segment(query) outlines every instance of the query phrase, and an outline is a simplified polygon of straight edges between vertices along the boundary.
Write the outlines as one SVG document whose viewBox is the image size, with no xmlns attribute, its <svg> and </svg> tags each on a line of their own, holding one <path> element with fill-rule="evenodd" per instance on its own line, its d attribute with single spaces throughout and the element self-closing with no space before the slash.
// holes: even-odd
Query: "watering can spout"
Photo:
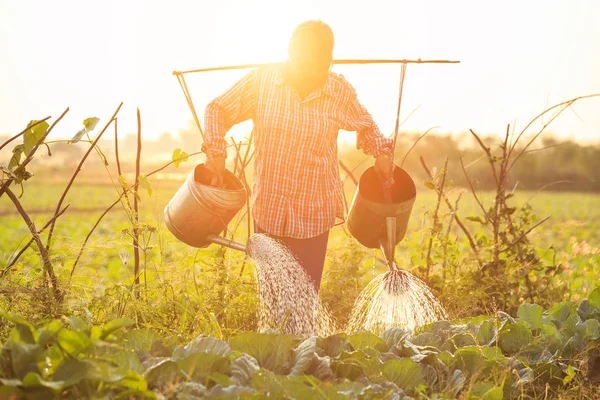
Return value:
<svg viewBox="0 0 600 400">
<path fill-rule="evenodd" d="M 216 244 L 231 248 L 232 249 L 244 252 L 247 252 L 247 246 L 241 243 L 216 235 L 210 234 L 205 237 L 205 241 Z"/>
</svg>

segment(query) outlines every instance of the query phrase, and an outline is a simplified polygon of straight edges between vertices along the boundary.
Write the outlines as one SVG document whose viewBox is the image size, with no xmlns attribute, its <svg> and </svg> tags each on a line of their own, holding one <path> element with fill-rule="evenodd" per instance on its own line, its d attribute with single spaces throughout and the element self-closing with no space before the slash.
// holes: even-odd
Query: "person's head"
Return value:
<svg viewBox="0 0 600 400">
<path fill-rule="evenodd" d="M 325 23 L 319 20 L 311 20 L 302 23 L 295 28 L 293 32 L 289 43 L 288 50 L 289 61 L 291 65 L 295 79 L 306 85 L 312 86 L 322 84 L 327 78 L 333 57 L 334 37 L 332 29 Z"/>
</svg>

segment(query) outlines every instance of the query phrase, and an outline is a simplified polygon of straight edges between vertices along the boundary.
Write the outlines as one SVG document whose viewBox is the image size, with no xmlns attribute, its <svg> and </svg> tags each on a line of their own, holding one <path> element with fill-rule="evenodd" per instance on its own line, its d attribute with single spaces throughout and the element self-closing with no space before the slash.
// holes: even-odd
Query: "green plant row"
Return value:
<svg viewBox="0 0 600 400">
<path fill-rule="evenodd" d="M 600 377 L 600 287 L 579 304 L 564 301 L 547 310 L 533 303 L 520 306 L 516 318 L 500 311 L 496 316 L 483 316 L 461 321 L 438 321 L 413 333 L 397 328 L 388 330 L 380 336 L 368 332 L 304 338 L 271 332 L 245 332 L 225 341 L 202 335 L 183 346 L 177 336 L 162 338 L 150 329 L 133 329 L 134 320 L 118 319 L 101 326 L 91 326 L 78 317 L 63 317 L 38 328 L 16 315 L 2 314 L 15 325 L 0 352 L 0 398 L 53 399 L 109 398 L 114 399 L 138 398 L 179 399 L 222 398 L 375 399 L 384 398 L 479 399 L 534 398 L 559 391 L 580 391 L 593 386 Z"/>
</svg>

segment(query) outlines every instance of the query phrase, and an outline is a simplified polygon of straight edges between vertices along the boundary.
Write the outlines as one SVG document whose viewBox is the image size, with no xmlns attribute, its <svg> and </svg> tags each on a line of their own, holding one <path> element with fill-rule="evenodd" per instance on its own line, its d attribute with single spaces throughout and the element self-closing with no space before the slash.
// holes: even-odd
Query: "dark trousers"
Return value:
<svg viewBox="0 0 600 400">
<path fill-rule="evenodd" d="M 323 271 L 327 245 L 328 241 L 329 231 L 315 237 L 306 239 L 299 239 L 287 237 L 281 237 L 272 235 L 262 229 L 255 222 L 254 227 L 256 233 L 266 234 L 284 244 L 287 248 L 296 258 L 314 283 L 318 293 Z"/>
</svg>

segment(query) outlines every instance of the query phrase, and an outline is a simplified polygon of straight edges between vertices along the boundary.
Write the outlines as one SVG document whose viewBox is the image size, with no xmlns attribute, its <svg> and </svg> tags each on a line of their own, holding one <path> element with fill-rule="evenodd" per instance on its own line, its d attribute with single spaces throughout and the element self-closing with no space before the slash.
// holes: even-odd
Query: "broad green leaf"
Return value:
<svg viewBox="0 0 600 400">
<path fill-rule="evenodd" d="M 151 349 L 153 343 L 161 339 L 160 335 L 152 330 L 146 329 L 137 329 L 120 334 L 120 338 L 125 348 L 132 350 L 144 352 L 149 352 Z"/>
<path fill-rule="evenodd" d="M 43 350 L 38 344 L 20 343 L 13 343 L 10 351 L 12 362 L 12 367 L 17 377 L 22 378 L 29 372 L 39 372 L 38 362 L 42 361 Z"/>
<path fill-rule="evenodd" d="M 597 340 L 600 336 L 600 322 L 595 319 L 589 319 L 584 322 L 577 324 L 575 330 L 575 334 L 573 338 L 574 343 L 578 349 L 584 349 L 592 341 Z"/>
<path fill-rule="evenodd" d="M 326 355 L 330 357 L 339 357 L 339 356 L 343 350 L 349 350 L 349 345 L 346 339 L 345 335 L 333 335 L 325 338 L 317 337 L 316 341 L 316 345 L 319 350 L 320 348 L 320 354 Z"/>
<path fill-rule="evenodd" d="M 64 329 L 58 333 L 57 337 L 60 347 L 70 355 L 75 356 L 83 352 L 90 347 L 92 343 L 90 339 L 84 332 L 80 331 L 76 331 Z"/>
<path fill-rule="evenodd" d="M 29 322 L 19 315 L 6 313 L 2 312 L 0 315 L 5 319 L 15 324 L 16 331 L 18 332 L 19 340 L 25 343 L 33 344 L 37 342 L 37 333 L 34 327 Z"/>
<path fill-rule="evenodd" d="M 226 357 L 231 353 L 231 347 L 225 342 L 221 340 L 208 336 L 201 335 L 183 347 L 177 347 L 173 352 L 173 358 L 184 358 L 192 354 L 201 353 L 206 353 Z"/>
<path fill-rule="evenodd" d="M 593 289 L 588 298 L 589 304 L 595 308 L 599 311 L 600 311 L 600 287 Z"/>
<path fill-rule="evenodd" d="M 493 388 L 484 393 L 482 397 L 480 398 L 483 400 L 503 400 L 504 395 L 503 390 L 501 387 L 493 387 Z"/>
<path fill-rule="evenodd" d="M 144 368 L 141 363 L 138 354 L 134 350 L 126 349 L 122 349 L 114 354 L 106 355 L 103 357 L 113 362 L 123 371 L 127 371 L 134 372 L 141 374 L 144 372 Z"/>
<path fill-rule="evenodd" d="M 289 375 L 311 375 L 321 380 L 329 379 L 333 374 L 330 367 L 330 358 L 327 356 L 322 357 L 317 354 L 318 348 L 316 344 L 318 338 L 314 337 L 311 337 L 300 343 L 294 351 L 294 354 L 292 362 L 293 367 Z"/>
<path fill-rule="evenodd" d="M 24 153 L 28 156 L 36 145 L 40 141 L 47 131 L 50 125 L 45 121 L 27 130 L 23 136 L 24 142 Z M 38 121 L 32 120 L 28 126 L 30 126 Z"/>
<path fill-rule="evenodd" d="M 258 363 L 255 358 L 247 354 L 243 354 L 231 363 L 231 374 L 233 379 L 236 384 L 244 386 L 249 386 L 254 375 L 260 368 Z"/>
<path fill-rule="evenodd" d="M 425 332 L 414 337 L 410 339 L 412 343 L 418 346 L 428 346 L 439 347 L 442 343 L 441 337 L 437 335 L 430 332 Z"/>
<path fill-rule="evenodd" d="M 575 306 L 573 302 L 567 301 L 569 302 L 562 302 L 555 305 L 548 311 L 548 315 L 551 321 L 553 321 L 560 328 L 565 321 L 575 312 Z"/>
<path fill-rule="evenodd" d="M 577 309 L 577 313 L 583 322 L 588 319 L 596 319 L 600 320 L 600 309 L 595 307 L 590 304 L 588 299 L 582 301 L 579 305 Z"/>
<path fill-rule="evenodd" d="M 192 400 L 206 398 L 207 395 L 205 386 L 199 383 L 195 382 L 180 382 L 176 387 L 177 399 L 186 399 Z"/>
<path fill-rule="evenodd" d="M 525 322 L 519 321 L 515 324 L 508 324 L 504 326 L 499 335 L 499 345 L 503 352 L 508 353 L 515 353 L 532 342 L 533 336 L 530 329 Z"/>
<path fill-rule="evenodd" d="M 310 337 L 302 342 L 294 349 L 292 363 L 292 368 L 289 375 L 302 375 L 306 373 L 316 356 L 315 352 L 316 350 L 316 337 Z"/>
<path fill-rule="evenodd" d="M 536 304 L 531 304 L 523 304 L 518 308 L 518 312 L 517 314 L 519 318 L 527 323 L 531 329 L 536 330 L 541 329 L 542 322 L 543 308 Z"/>
<path fill-rule="evenodd" d="M 151 184 L 147 177 L 144 175 L 139 175 L 139 187 L 147 190 L 149 195 L 151 196 L 153 192 L 153 189 Z"/>
<path fill-rule="evenodd" d="M 477 341 L 479 345 L 491 345 L 492 340 L 494 340 L 496 334 L 496 330 L 495 323 L 493 319 L 488 319 L 490 320 L 483 321 L 480 326 L 477 336 Z"/>
<path fill-rule="evenodd" d="M 268 394 L 269 398 L 281 399 L 285 398 L 304 399 L 313 399 L 317 397 L 317 394 L 312 386 L 307 385 L 305 377 L 289 377 L 273 374 L 272 372 L 265 370 L 259 370 L 252 379 L 252 387 L 261 393 Z"/>
<path fill-rule="evenodd" d="M 116 319 L 112 320 L 105 324 L 102 329 L 102 333 L 100 337 L 101 340 L 105 340 L 108 336 L 116 331 L 128 326 L 134 325 L 136 321 L 128 318 L 122 318 L 120 319 Z"/>
<path fill-rule="evenodd" d="M 93 375 L 93 371 L 95 370 L 95 366 L 91 361 L 87 360 L 72 358 L 68 358 L 57 368 L 53 378 L 56 381 L 64 381 L 64 387 L 66 388 L 77 384 L 83 380 L 88 378 Z"/>
<path fill-rule="evenodd" d="M 173 161 L 176 168 L 180 165 L 180 163 L 188 161 L 188 159 L 189 155 L 185 152 L 178 148 L 173 151 L 172 156 L 172 161 Z"/>
<path fill-rule="evenodd" d="M 176 362 L 170 359 L 166 359 L 149 368 L 144 372 L 143 377 L 147 382 L 150 388 L 164 386 L 173 383 L 177 377 L 178 372 L 179 368 Z"/>
<path fill-rule="evenodd" d="M 44 387 L 52 390 L 55 394 L 60 392 L 64 386 L 64 381 L 47 381 L 43 380 L 39 374 L 33 372 L 29 372 L 22 380 L 22 386 L 25 388 L 35 388 Z"/>
<path fill-rule="evenodd" d="M 562 335 L 559 332 L 555 325 L 551 323 L 544 323 L 541 328 L 541 333 L 544 339 L 548 342 L 549 350 L 553 352 L 564 346 Z"/>
<path fill-rule="evenodd" d="M 471 398 L 481 399 L 486 393 L 495 388 L 495 385 L 491 382 L 476 382 L 472 387 L 470 392 Z"/>
<path fill-rule="evenodd" d="M 230 361 L 228 358 L 218 355 L 206 353 L 193 353 L 185 358 L 178 360 L 177 363 L 178 368 L 188 377 L 194 381 L 202 383 L 211 373 L 215 372 L 223 374 L 228 374 L 230 371 Z"/>
<path fill-rule="evenodd" d="M 454 369 L 458 369 L 462 371 L 468 375 L 472 375 L 477 372 L 481 370 L 485 365 L 485 358 L 481 348 L 474 346 L 459 348 L 454 354 L 454 358 L 452 366 Z"/>
<path fill-rule="evenodd" d="M 331 368 L 335 376 L 342 379 L 346 379 L 354 381 L 361 377 L 365 376 L 362 366 L 359 362 L 355 360 L 350 359 L 345 361 L 333 360 L 331 363 Z"/>
<path fill-rule="evenodd" d="M 38 340 L 38 344 L 42 347 L 44 347 L 52 342 L 57 336 L 58 332 L 64 328 L 63 322 L 59 320 L 54 320 L 43 326 L 45 327 L 37 329 Z"/>
<path fill-rule="evenodd" d="M 291 367 L 292 352 L 294 341 L 292 336 L 280 334 L 264 334 L 252 332 L 246 332 L 234 337 L 230 341 L 231 348 L 248 354 L 254 357 L 262 368 L 267 369 L 273 372 L 283 374 L 287 374 Z"/>
<path fill-rule="evenodd" d="M 388 380 L 394 383 L 404 390 L 408 391 L 414 389 L 423 379 L 421 366 L 412 360 L 407 358 L 404 358 L 400 360 L 391 360 L 384 363 L 381 368 L 382 375 Z"/>
<path fill-rule="evenodd" d="M 390 347 L 401 343 L 409 337 L 409 332 L 399 328 L 390 328 L 382 333 L 382 338 L 386 343 Z M 433 333 L 433 326 L 432 330 Z M 434 325 L 435 327 L 435 322 Z"/>
<path fill-rule="evenodd" d="M 361 332 L 356 334 L 350 335 L 347 336 L 347 341 L 357 350 L 365 350 L 373 348 L 381 352 L 389 351 L 389 347 L 384 340 L 380 338 L 374 334 L 370 332 Z"/>
</svg>

